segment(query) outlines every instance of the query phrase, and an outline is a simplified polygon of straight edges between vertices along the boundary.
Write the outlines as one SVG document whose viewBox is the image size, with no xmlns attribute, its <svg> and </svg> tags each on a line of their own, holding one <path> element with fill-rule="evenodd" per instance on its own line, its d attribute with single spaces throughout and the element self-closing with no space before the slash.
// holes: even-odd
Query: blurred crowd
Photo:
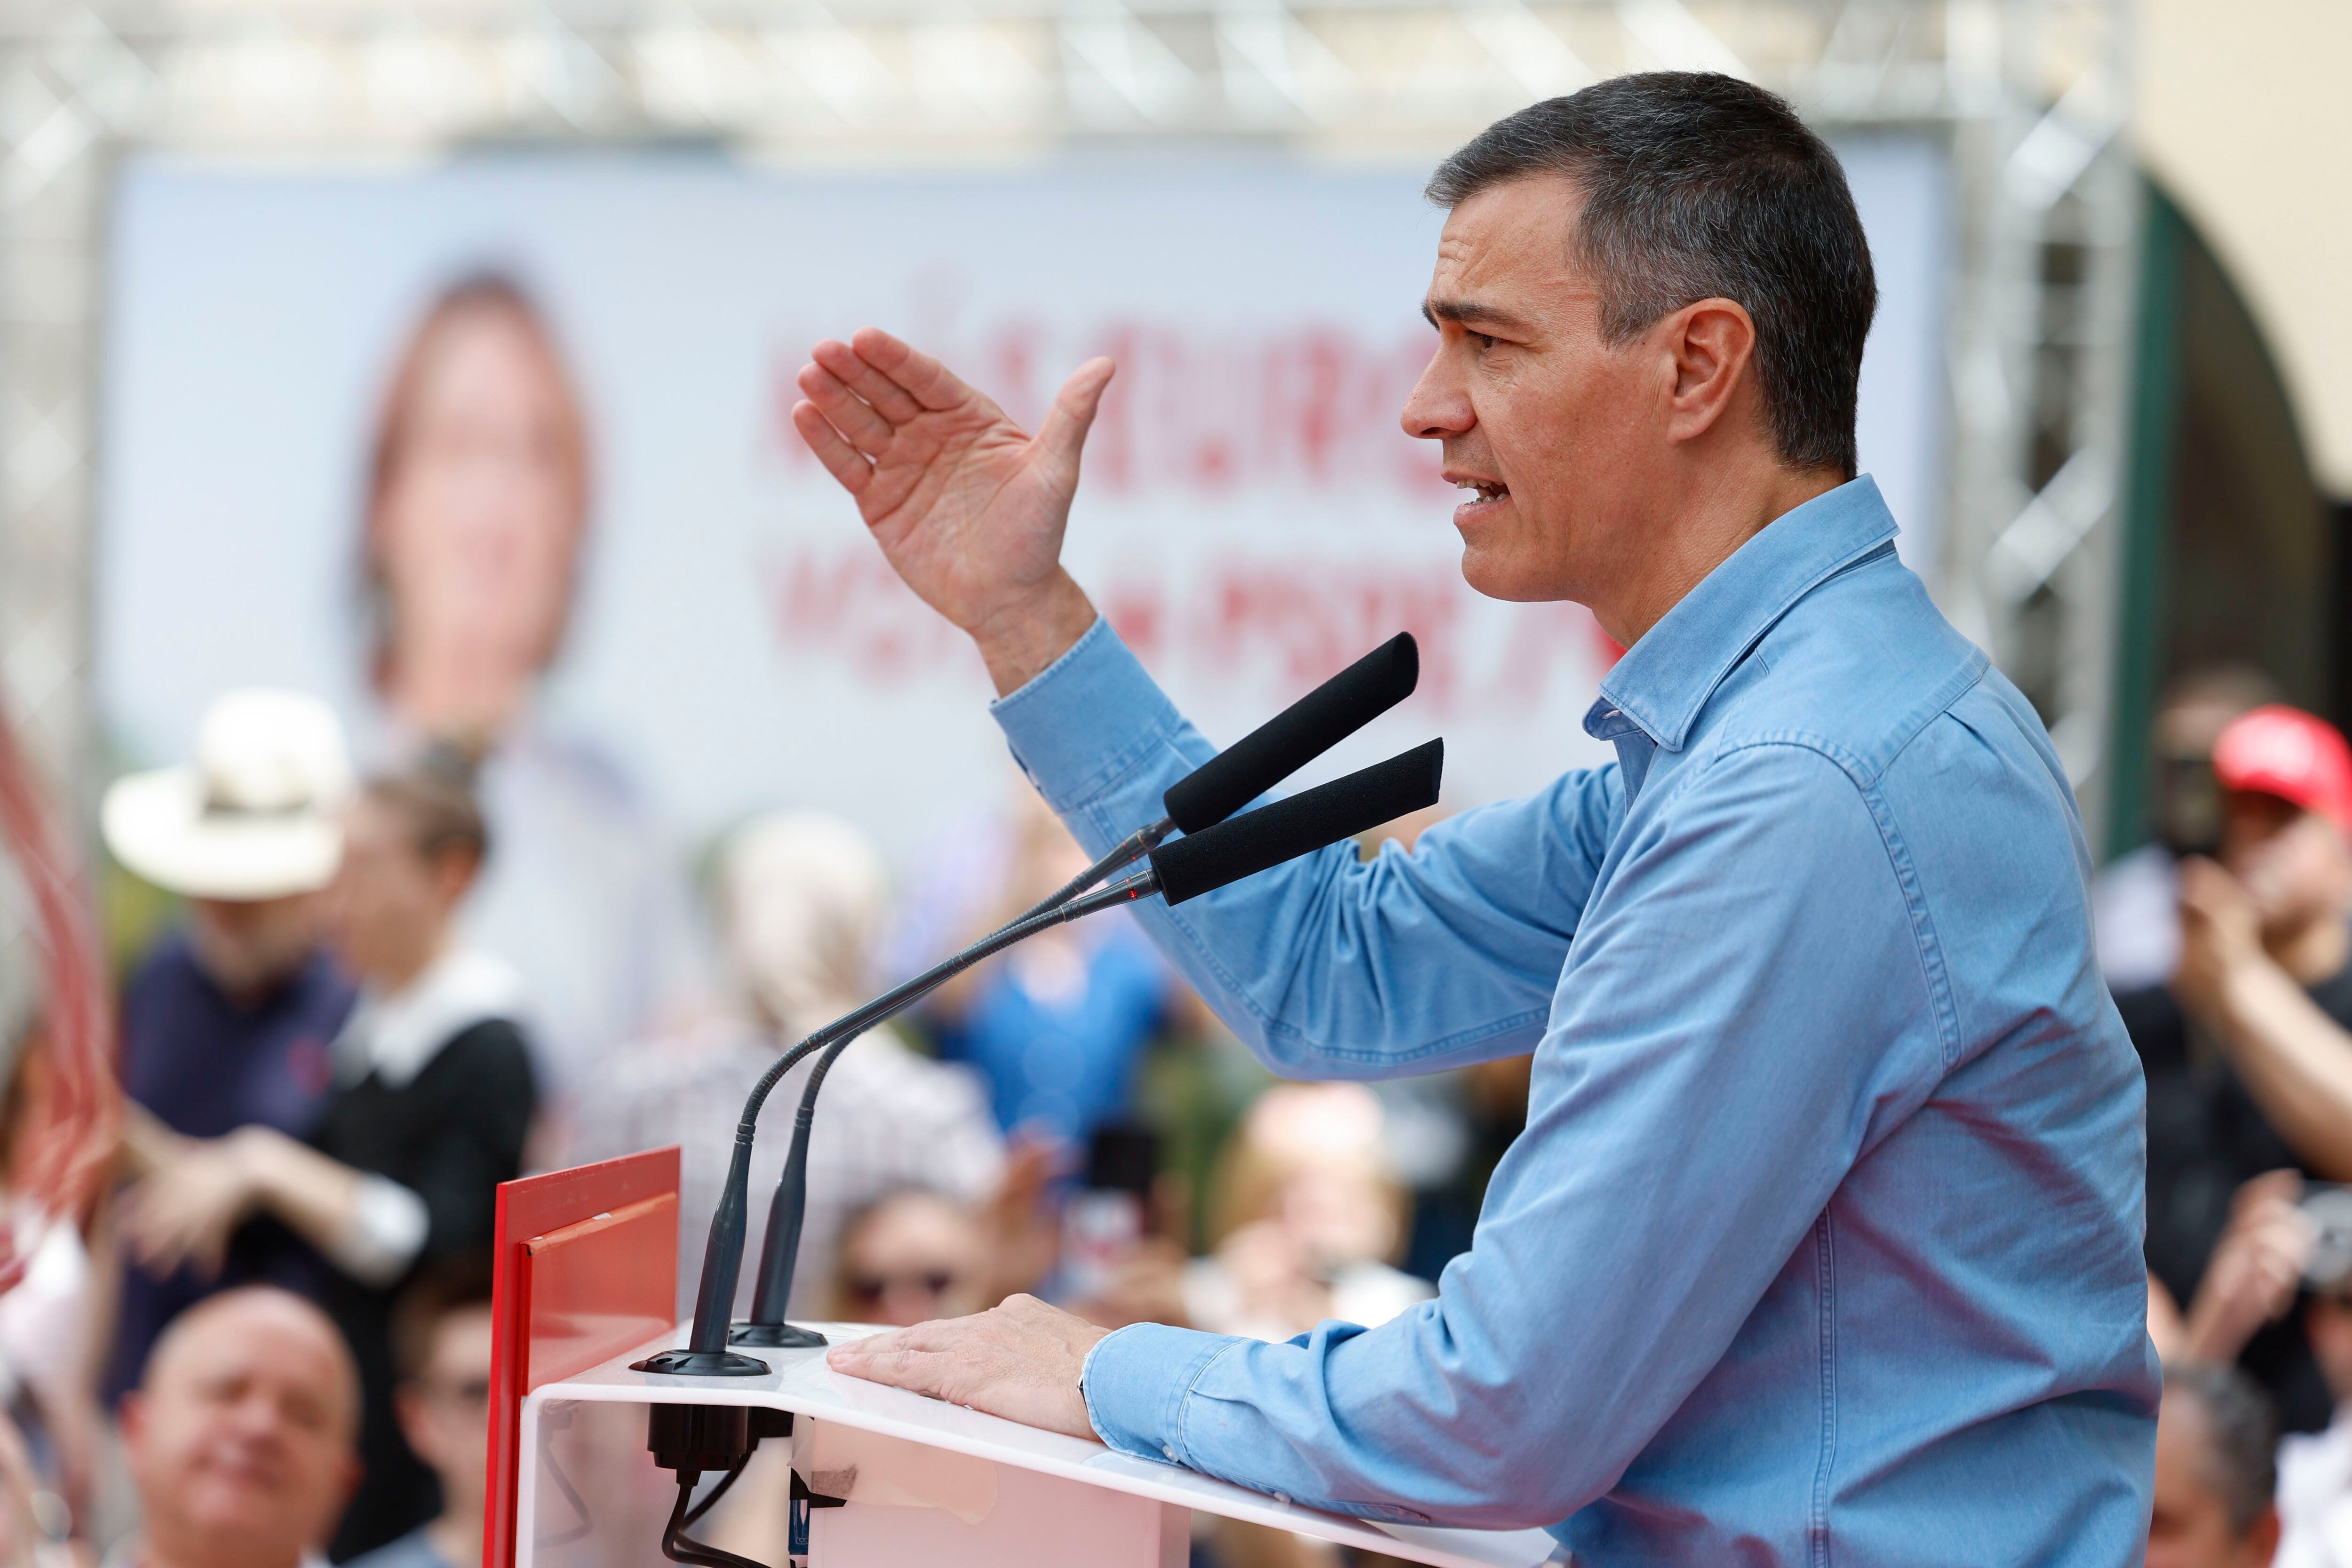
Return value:
<svg viewBox="0 0 2352 1568">
<path fill-rule="evenodd" d="M 101 1194 L 85 1222 L 25 1198 L 19 1135 L 38 1105 L 43 1000 L 16 954 L 0 951 L 0 1154 L 16 1274 L 0 1302 L 0 1563 L 284 1568 L 327 1560 L 384 1568 L 452 1568 L 478 1559 L 490 1382 L 490 1247 L 496 1184 L 521 1173 L 677 1143 L 683 1150 L 678 1313 L 687 1313 L 740 1103 L 782 1048 L 1059 887 L 1086 858 L 1009 769 L 1003 812 L 898 868 L 854 825 L 806 810 L 756 814 L 691 859 L 663 837 L 620 762 L 567 729 L 541 692 L 563 645 L 590 511 L 586 423 L 559 350 L 521 290 L 489 276 L 461 280 L 429 310 L 394 369 L 367 466 L 362 532 L 371 713 L 357 723 L 290 689 L 221 693 L 181 763 L 117 779 L 100 814 L 122 909 L 119 1058 L 126 1107 Z M 1116 914 L 1052 931 L 969 973 L 841 1058 L 814 1122 L 792 1316 L 908 1325 L 1034 1291 L 1110 1326 L 1150 1320 L 1279 1340 L 1333 1318 L 1372 1325 L 1417 1303 L 1470 1238 L 1486 1181 L 1526 1121 L 1529 1060 L 1374 1087 L 1276 1083 Z M 2352 748 L 2247 669 L 2211 668 L 2179 681 L 2158 722 L 2158 843 L 2105 868 L 2095 891 L 2102 965 L 2147 1074 L 2149 1330 L 2166 1363 L 2151 1564 L 2352 1563 Z M 1228 1521 L 1195 1542 L 1195 1563 L 1258 1568 L 1337 1564 L 1336 1548 Z M 709 1529 L 717 1545 L 771 1552 L 788 1481 L 755 1465 Z M 772 1116 L 751 1171 L 755 1237 L 784 1159 L 789 1120 Z M 1409 853 L 1424 821 L 1394 823 L 1364 853 Z M 770 1101 L 797 1103 L 807 1064 Z"/>
<path fill-rule="evenodd" d="M 2169 691 L 2157 722 L 2157 842 L 2108 866 L 2095 891 L 2102 965 L 2147 1073 L 2148 1330 L 2167 1368 L 2148 1561 L 2154 1566 L 2352 1563 L 2352 748 L 2330 723 L 2278 701 L 2262 676 L 2244 668 L 2192 670 Z"/>
<path fill-rule="evenodd" d="M 104 800 L 103 837 L 122 869 L 180 904 L 127 971 L 120 1060 L 127 1103 L 113 1184 L 87 1230 L 58 1224 L 0 1310 L 0 1374 L 11 1377 L 26 1512 L 16 1543 L 114 1548 L 150 1568 L 356 1560 L 375 1568 L 472 1563 L 478 1550 L 488 1386 L 490 1243 L 497 1184 L 527 1171 L 677 1144 L 683 1150 L 678 1310 L 685 1315 L 742 1100 L 779 1051 L 878 989 L 896 963 L 921 966 L 1066 880 L 1085 857 L 1033 796 L 996 824 L 979 859 L 896 894 L 881 851 L 852 825 L 814 812 L 763 813 L 724 836 L 706 875 L 711 987 L 650 1005 L 601 1049 L 554 1044 L 532 981 L 469 917 L 505 843 L 476 749 L 439 737 L 378 772 L 357 772 L 333 712 L 292 691 L 227 692 L 205 717 L 190 763 L 121 778 Z M 907 1324 L 1037 1291 L 1114 1324 L 1148 1319 L 1283 1338 L 1332 1316 L 1377 1323 L 1433 1291 L 1407 1268 L 1418 1205 L 1443 1213 L 1480 1138 L 1499 1147 L 1524 1112 L 1525 1077 L 1417 1085 L 1406 1121 L 1425 1125 L 1453 1103 L 1455 1155 L 1416 1191 L 1402 1180 L 1387 1105 L 1365 1087 L 1276 1085 L 1180 986 L 1124 914 L 1054 931 L 946 986 L 917 1015 L 863 1037 L 840 1058 L 815 1119 L 793 1316 Z M 1331 1561 L 1324 1548 L 1236 1526 L 1220 1562 Z M 789 1125 L 774 1118 L 753 1170 L 755 1237 L 783 1159 Z M 753 1476 L 713 1528 L 753 1531 L 767 1501 Z M 579 895 L 523 887 L 520 902 Z M 804 1065 L 775 1100 L 796 1101 Z"/>
<path fill-rule="evenodd" d="M 1061 885 L 1086 858 L 1008 766 L 998 816 L 955 826 L 899 876 L 856 826 L 805 810 L 757 813 L 707 846 L 671 843 L 619 758 L 568 724 L 545 694 L 571 622 L 593 510 L 588 421 L 559 344 L 522 289 L 489 274 L 461 279 L 429 306 L 391 365 L 358 491 L 367 710 L 353 716 L 291 689 L 219 693 L 182 760 L 114 779 L 100 808 L 119 989 L 121 1117 L 86 1223 L 26 1199 L 10 1207 L 21 1278 L 0 1297 L 0 1561 L 279 1568 L 322 1560 L 407 1568 L 474 1563 L 482 1533 L 495 1188 L 519 1174 L 677 1143 L 683 1150 L 678 1312 L 686 1312 L 742 1100 L 782 1048 Z M 1046 934 L 964 976 L 840 1058 L 814 1122 L 792 1315 L 907 1324 L 1034 1291 L 1115 1323 L 1150 1319 L 1283 1337 L 1334 1315 L 1375 1322 L 1418 1300 L 1467 1237 L 1485 1174 L 1524 1118 L 1525 1069 L 1372 1089 L 1276 1084 L 1239 1048 L 1119 912 Z M 9 1123 L 32 1116 L 44 1003 L 21 933 L 4 931 Z M 1327 1549 L 1237 1527 L 1202 1552 L 1234 1566 L 1332 1561 Z M 710 1527 L 750 1544 L 785 1493 L 755 1468 Z M 772 1116 L 752 1172 L 756 1237 L 790 1138 L 790 1115 Z M 646 1465 L 641 1431 L 579 1470 Z M 770 1102 L 798 1101 L 807 1065 Z"/>
</svg>

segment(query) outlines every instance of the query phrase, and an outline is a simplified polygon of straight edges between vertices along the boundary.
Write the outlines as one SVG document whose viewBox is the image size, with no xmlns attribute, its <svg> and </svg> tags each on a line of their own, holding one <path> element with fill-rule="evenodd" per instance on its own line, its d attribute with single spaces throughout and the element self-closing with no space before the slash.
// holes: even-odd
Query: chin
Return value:
<svg viewBox="0 0 2352 1568">
<path fill-rule="evenodd" d="M 1507 553 L 1481 548 L 1477 543 L 1466 542 L 1461 566 L 1464 582 L 1480 595 L 1498 601 L 1529 603 L 1560 598 L 1561 595 L 1538 574 L 1510 559 Z"/>
</svg>

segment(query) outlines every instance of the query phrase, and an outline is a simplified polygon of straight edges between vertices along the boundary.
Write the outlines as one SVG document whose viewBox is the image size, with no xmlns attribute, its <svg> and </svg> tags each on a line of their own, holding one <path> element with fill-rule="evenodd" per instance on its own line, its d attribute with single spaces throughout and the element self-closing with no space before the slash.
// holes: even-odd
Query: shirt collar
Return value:
<svg viewBox="0 0 2352 1568">
<path fill-rule="evenodd" d="M 520 974 L 503 961 L 478 950 L 453 949 L 438 958 L 404 989 L 389 994 L 363 996 L 335 1045 L 334 1057 L 342 1081 L 354 1084 L 374 1070 L 391 1089 L 405 1088 L 457 1034 L 493 1017 L 519 1024 L 525 1003 L 525 985 Z"/>
<path fill-rule="evenodd" d="M 1625 653 L 1601 683 L 1601 696 L 1584 720 L 1587 731 L 1602 740 L 1623 731 L 1620 713 L 1667 750 L 1680 751 L 1708 698 L 1748 650 L 1802 597 L 1836 572 L 1881 546 L 1898 531 L 1874 480 L 1866 474 L 1800 506 L 1768 525 L 1709 574 Z"/>
</svg>

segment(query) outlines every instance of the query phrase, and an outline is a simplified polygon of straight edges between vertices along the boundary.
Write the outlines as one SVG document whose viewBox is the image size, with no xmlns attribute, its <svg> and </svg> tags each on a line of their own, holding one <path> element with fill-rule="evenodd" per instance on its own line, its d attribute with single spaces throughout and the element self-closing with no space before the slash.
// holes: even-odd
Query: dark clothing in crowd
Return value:
<svg viewBox="0 0 2352 1568">
<path fill-rule="evenodd" d="M 332 1096 L 310 1142 L 322 1153 L 358 1171 L 382 1175 L 418 1194 L 430 1215 L 426 1238 L 407 1274 L 453 1255 L 490 1248 L 493 1239 L 497 1184 L 518 1176 L 537 1094 L 524 1037 L 515 1023 L 494 1017 L 473 1023 L 451 1037 L 409 1080 L 395 1087 L 373 1068 Z M 361 1444 L 364 1478 L 335 1535 L 331 1554 L 338 1563 L 395 1540 L 438 1514 L 441 1505 L 435 1478 L 406 1447 L 391 1405 L 397 1377 L 390 1335 L 394 1307 L 405 1279 L 385 1288 L 370 1287 L 337 1271 L 331 1275 L 322 1301 L 351 1343 L 358 1363 L 364 1402 Z"/>
<path fill-rule="evenodd" d="M 166 936 L 137 971 L 124 997 L 121 1075 L 129 1097 L 182 1135 L 211 1139 L 258 1122 L 301 1140 L 311 1136 L 332 1086 L 330 1047 L 353 1006 L 354 990 L 325 955 L 316 955 L 272 994 L 246 1005 L 227 996 L 199 965 L 185 932 Z M 110 1405 L 138 1384 L 153 1342 L 180 1311 L 218 1290 L 257 1283 L 278 1285 L 316 1300 L 322 1286 L 326 1267 L 312 1249 L 275 1219 L 263 1215 L 235 1232 L 220 1275 L 208 1279 L 187 1268 L 161 1279 L 127 1265 L 101 1393 Z"/>
<path fill-rule="evenodd" d="M 2116 1003 L 2140 1056 L 2147 1079 L 2147 1198 L 2146 1253 L 2149 1268 L 2186 1310 L 2229 1220 L 2234 1195 L 2243 1183 L 2268 1171 L 2290 1168 L 2311 1173 L 2267 1120 L 2215 1043 L 2205 1037 L 2168 989 L 2155 988 L 2117 994 Z M 2300 1303 L 2284 1318 L 2260 1330 L 2242 1352 L 2240 1363 L 2273 1394 L 2288 1431 L 2318 1431 L 2328 1426 L 2334 1405 L 2305 1337 Z M 2314 1001 L 2336 1022 L 2352 1030 L 2352 967 L 2309 989 Z"/>
</svg>

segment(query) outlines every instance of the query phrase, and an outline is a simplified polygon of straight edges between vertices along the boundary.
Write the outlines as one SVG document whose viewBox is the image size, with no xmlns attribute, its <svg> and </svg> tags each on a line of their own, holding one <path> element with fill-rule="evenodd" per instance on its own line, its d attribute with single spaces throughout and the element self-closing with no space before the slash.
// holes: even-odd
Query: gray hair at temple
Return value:
<svg viewBox="0 0 2352 1568">
<path fill-rule="evenodd" d="M 2168 1366 L 2163 1378 L 2166 1399 L 2185 1395 L 2195 1400 L 2204 1415 L 2205 1441 L 2198 1462 L 2200 1479 L 2225 1506 L 2233 1535 L 2242 1535 L 2272 1502 L 2276 1490 L 2275 1454 L 2278 1443 L 2278 1424 L 2267 1394 L 2242 1372 L 2230 1365 L 2184 1363 Z"/>
<path fill-rule="evenodd" d="M 1656 72 L 1624 76 L 1530 106 L 1491 125 L 1441 164 L 1426 188 L 1430 199 L 1450 209 L 1491 185 L 1547 173 L 1568 175 L 1584 198 L 1572 253 L 1601 282 L 1604 338 L 1622 343 L 1671 312 L 1706 298 L 1729 299 L 1748 310 L 1757 331 L 1754 363 L 1780 460 L 1793 469 L 1855 474 L 1859 370 L 1877 298 L 1868 245 L 1840 163 L 1828 146 L 1776 94 L 1732 78 L 1709 73 Z"/>
</svg>

